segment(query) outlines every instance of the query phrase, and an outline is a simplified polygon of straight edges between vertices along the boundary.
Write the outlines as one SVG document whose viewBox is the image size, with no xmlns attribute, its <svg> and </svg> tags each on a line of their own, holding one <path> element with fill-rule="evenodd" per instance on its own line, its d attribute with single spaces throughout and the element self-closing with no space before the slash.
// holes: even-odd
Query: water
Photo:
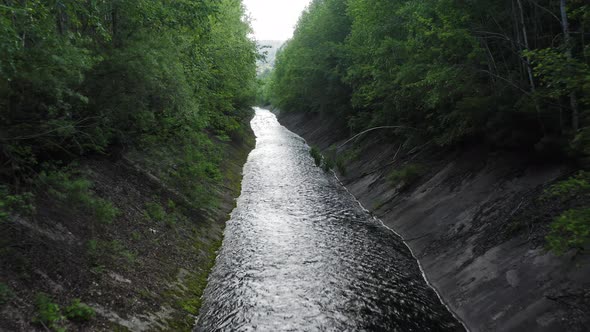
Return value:
<svg viewBox="0 0 590 332">
<path fill-rule="evenodd" d="M 417 264 L 406 247 L 396 235 L 362 209 L 353 197 L 342 187 L 334 176 L 315 166 L 304 140 L 280 125 L 274 115 L 267 110 L 257 109 L 251 124 L 257 138 L 256 148 L 252 151 L 245 166 L 241 195 L 225 231 L 225 238 L 207 287 L 196 331 L 451 331 L 462 330 L 461 326 L 447 310 L 424 280 Z"/>
</svg>

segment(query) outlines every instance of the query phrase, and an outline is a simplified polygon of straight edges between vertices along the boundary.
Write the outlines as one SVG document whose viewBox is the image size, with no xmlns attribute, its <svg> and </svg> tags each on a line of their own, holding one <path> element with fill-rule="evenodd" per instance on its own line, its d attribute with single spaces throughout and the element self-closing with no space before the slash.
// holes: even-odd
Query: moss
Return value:
<svg viewBox="0 0 590 332">
<path fill-rule="evenodd" d="M 202 303 L 202 295 L 207 285 L 208 277 L 215 263 L 216 255 L 223 241 L 219 240 L 208 244 L 205 249 L 203 241 L 195 242 L 193 249 L 196 253 L 205 251 L 205 258 L 202 267 L 198 270 L 191 273 L 186 277 L 183 284 L 187 288 L 184 290 L 178 290 L 168 293 L 168 297 L 174 299 L 174 304 L 190 315 L 186 315 L 183 317 L 175 317 L 167 321 L 171 330 L 178 331 L 191 331 L 194 324 L 194 317 L 198 316 Z"/>
</svg>

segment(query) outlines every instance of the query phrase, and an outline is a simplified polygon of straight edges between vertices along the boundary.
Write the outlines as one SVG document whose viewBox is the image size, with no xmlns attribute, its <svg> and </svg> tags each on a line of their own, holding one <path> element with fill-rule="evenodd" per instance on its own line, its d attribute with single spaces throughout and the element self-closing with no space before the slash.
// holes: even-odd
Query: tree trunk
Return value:
<svg viewBox="0 0 590 332">
<path fill-rule="evenodd" d="M 545 135 L 545 128 L 543 122 L 541 118 L 541 111 L 538 102 L 536 94 L 536 88 L 533 75 L 532 69 L 529 58 L 525 57 L 524 59 L 531 92 L 537 114 L 537 118 L 542 130 Z M 528 50 L 530 49 L 528 39 L 526 27 L 524 17 L 524 12 L 521 0 L 516 0 L 519 9 L 520 17 L 520 23 L 522 31 L 523 40 L 525 49 Z"/>
<path fill-rule="evenodd" d="M 572 50 L 571 39 L 569 29 L 569 25 L 566 8 L 566 0 L 560 0 L 561 22 L 563 32 L 564 36 L 564 41 L 566 48 L 566 55 L 568 59 L 572 59 Z M 569 95 L 570 99 L 570 105 L 572 109 L 572 127 L 574 131 L 578 131 L 579 127 L 579 117 L 578 102 L 577 97 L 575 91 L 571 91 Z"/>
</svg>

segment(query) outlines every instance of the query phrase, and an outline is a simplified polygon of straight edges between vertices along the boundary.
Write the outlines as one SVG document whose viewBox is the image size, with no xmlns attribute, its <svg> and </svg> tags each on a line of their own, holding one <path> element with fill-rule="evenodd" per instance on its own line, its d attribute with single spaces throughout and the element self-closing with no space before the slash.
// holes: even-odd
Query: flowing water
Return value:
<svg viewBox="0 0 590 332">
<path fill-rule="evenodd" d="M 331 173 L 326 173 L 315 165 L 309 153 L 309 148 L 303 139 L 280 125 L 274 115 L 267 110 L 257 109 L 251 124 L 257 138 L 256 147 L 251 153 L 245 166 L 241 195 L 226 227 L 224 241 L 204 295 L 204 301 L 195 331 L 455 331 L 463 329 L 441 302 L 433 290 L 427 285 L 415 260 L 400 238 L 365 211 Z"/>
</svg>

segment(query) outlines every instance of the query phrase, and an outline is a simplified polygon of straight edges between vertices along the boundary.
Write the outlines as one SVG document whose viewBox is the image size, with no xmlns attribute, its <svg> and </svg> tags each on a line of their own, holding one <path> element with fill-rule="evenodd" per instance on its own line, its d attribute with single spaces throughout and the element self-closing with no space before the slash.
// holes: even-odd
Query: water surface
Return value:
<svg viewBox="0 0 590 332">
<path fill-rule="evenodd" d="M 245 166 L 241 195 L 226 227 L 224 241 L 204 295 L 204 300 L 196 331 L 449 331 L 462 330 L 461 326 L 447 310 L 424 280 L 416 262 L 407 248 L 399 238 L 364 210 L 331 173 L 327 173 L 315 166 L 304 140 L 280 125 L 274 115 L 267 110 L 257 109 L 251 124 L 257 138 L 256 147 L 251 153 Z"/>
</svg>

